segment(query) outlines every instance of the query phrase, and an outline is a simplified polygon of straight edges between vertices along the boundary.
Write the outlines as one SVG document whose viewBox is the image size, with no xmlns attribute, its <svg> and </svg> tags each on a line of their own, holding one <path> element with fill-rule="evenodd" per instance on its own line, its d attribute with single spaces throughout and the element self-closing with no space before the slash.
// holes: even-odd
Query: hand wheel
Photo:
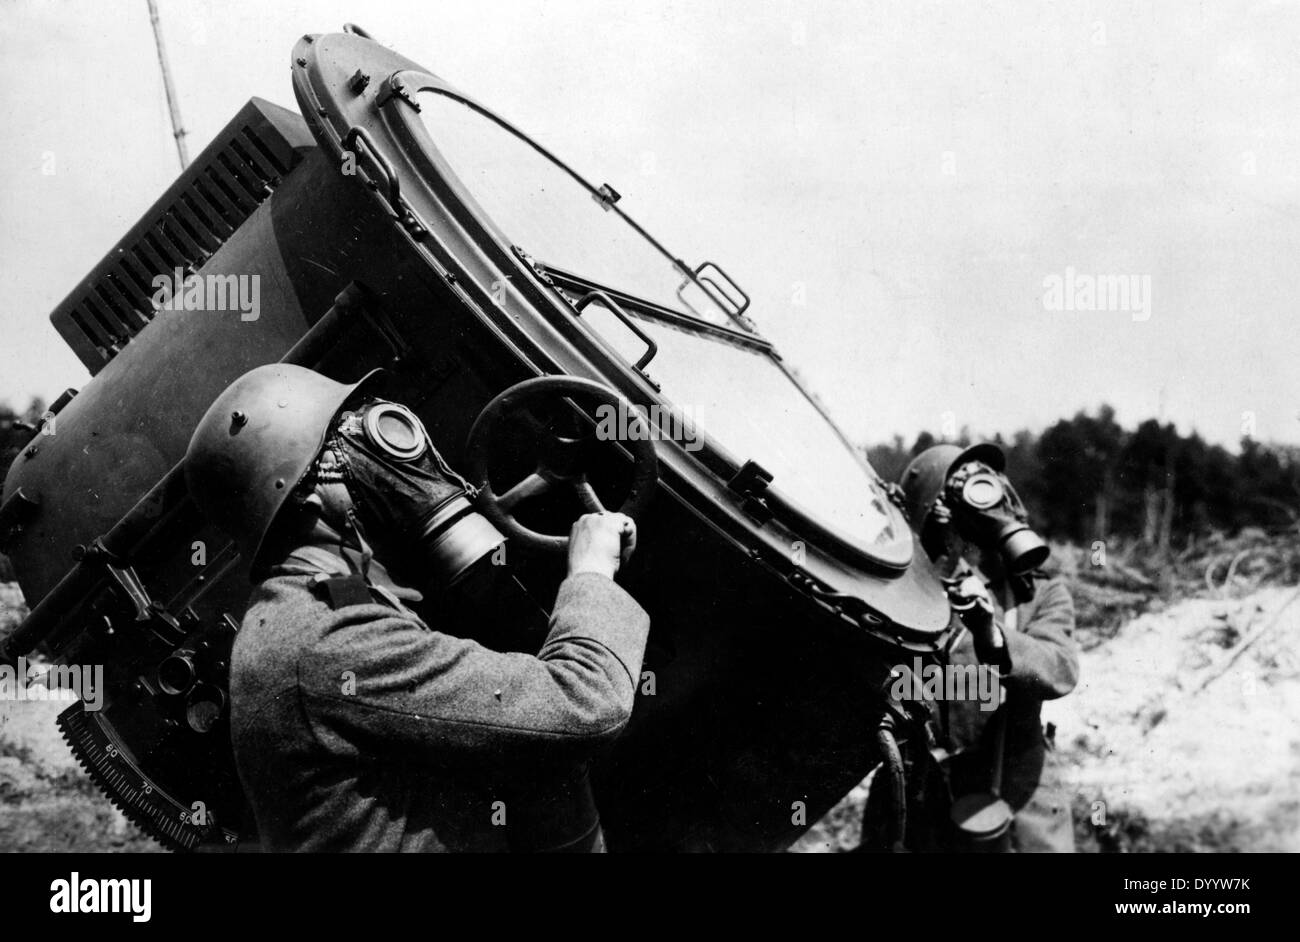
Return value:
<svg viewBox="0 0 1300 942">
<path fill-rule="evenodd" d="M 602 512 L 606 510 L 587 477 L 587 459 L 605 415 L 619 419 L 613 426 L 624 433 L 616 439 L 633 455 L 632 486 L 618 512 L 636 519 L 653 494 L 659 464 L 647 419 L 624 396 L 596 381 L 569 376 L 545 376 L 524 381 L 502 392 L 486 405 L 470 429 L 467 445 L 467 460 L 470 482 L 478 489 L 477 506 L 507 537 L 534 548 L 556 551 L 567 550 L 569 536 L 540 533 L 522 525 L 513 514 L 520 503 L 560 487 L 571 487 L 587 512 Z M 537 450 L 536 469 L 500 494 L 494 489 L 488 467 L 490 444 L 509 420 L 522 420 L 531 430 Z M 533 410 L 548 400 L 559 405 L 571 397 L 598 403 L 596 415 L 601 424 L 583 433 L 584 423 L 575 405 L 568 401 L 573 427 L 562 430 L 538 420 Z"/>
</svg>

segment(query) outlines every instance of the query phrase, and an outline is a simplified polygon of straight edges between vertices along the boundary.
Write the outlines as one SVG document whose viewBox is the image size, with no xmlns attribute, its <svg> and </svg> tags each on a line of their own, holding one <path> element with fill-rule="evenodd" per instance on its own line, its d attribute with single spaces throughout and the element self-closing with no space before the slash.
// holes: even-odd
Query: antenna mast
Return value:
<svg viewBox="0 0 1300 942">
<path fill-rule="evenodd" d="M 156 42 L 157 50 L 175 143 L 182 171 L 188 166 L 189 160 L 184 139 L 186 132 L 182 125 L 178 101 L 173 85 L 160 23 L 156 0 L 147 0 L 151 22 Z"/>
</svg>

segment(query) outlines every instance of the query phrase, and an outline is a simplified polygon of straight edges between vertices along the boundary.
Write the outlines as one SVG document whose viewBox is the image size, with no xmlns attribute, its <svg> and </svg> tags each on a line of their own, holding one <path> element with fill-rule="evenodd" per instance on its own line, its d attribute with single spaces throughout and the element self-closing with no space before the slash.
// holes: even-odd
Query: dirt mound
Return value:
<svg viewBox="0 0 1300 942">
<path fill-rule="evenodd" d="M 1081 684 L 1071 696 L 1044 706 L 1044 719 L 1057 725 L 1056 738 L 1079 797 L 1075 806 L 1101 849 L 1236 850 L 1300 850 L 1300 596 L 1295 589 L 1264 588 L 1237 599 L 1190 599 L 1128 622 L 1108 642 L 1082 654 Z"/>
</svg>

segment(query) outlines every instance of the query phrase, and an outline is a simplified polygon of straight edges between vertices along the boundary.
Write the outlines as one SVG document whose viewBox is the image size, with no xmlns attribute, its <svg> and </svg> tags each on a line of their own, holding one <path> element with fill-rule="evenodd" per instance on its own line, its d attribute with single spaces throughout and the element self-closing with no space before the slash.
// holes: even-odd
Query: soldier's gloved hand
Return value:
<svg viewBox="0 0 1300 942">
<path fill-rule="evenodd" d="M 982 663 L 993 664 L 1008 670 L 1010 665 L 1006 642 L 1001 628 L 996 622 L 993 602 L 983 581 L 974 575 L 968 575 L 961 579 L 946 583 L 950 604 L 972 636 L 976 655 Z"/>
<path fill-rule="evenodd" d="M 573 575 L 582 572 L 594 572 L 612 579 L 622 563 L 630 557 L 636 546 L 636 526 L 632 519 L 620 513 L 605 512 L 586 514 L 578 518 L 571 529 L 568 556 L 568 574 Z"/>
</svg>

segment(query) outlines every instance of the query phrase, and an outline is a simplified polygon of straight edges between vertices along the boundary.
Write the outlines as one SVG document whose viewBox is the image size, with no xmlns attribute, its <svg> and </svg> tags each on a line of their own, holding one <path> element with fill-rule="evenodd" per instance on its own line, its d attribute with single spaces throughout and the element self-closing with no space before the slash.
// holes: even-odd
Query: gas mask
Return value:
<svg viewBox="0 0 1300 942">
<path fill-rule="evenodd" d="M 341 484 L 346 490 L 346 515 L 389 570 L 426 589 L 455 586 L 506 540 L 502 534 L 470 505 L 475 490 L 449 467 L 432 443 L 420 419 L 406 406 L 385 400 L 370 400 L 338 414 L 314 470 L 311 482 L 327 491 Z"/>
<path fill-rule="evenodd" d="M 1008 574 L 1014 577 L 1025 576 L 1042 565 L 1051 553 L 1049 547 L 1027 524 L 1028 515 L 1018 495 L 1006 476 L 980 461 L 970 461 L 963 464 L 948 476 L 941 499 L 950 510 L 953 524 L 960 535 L 969 542 L 996 550 Z"/>
</svg>

